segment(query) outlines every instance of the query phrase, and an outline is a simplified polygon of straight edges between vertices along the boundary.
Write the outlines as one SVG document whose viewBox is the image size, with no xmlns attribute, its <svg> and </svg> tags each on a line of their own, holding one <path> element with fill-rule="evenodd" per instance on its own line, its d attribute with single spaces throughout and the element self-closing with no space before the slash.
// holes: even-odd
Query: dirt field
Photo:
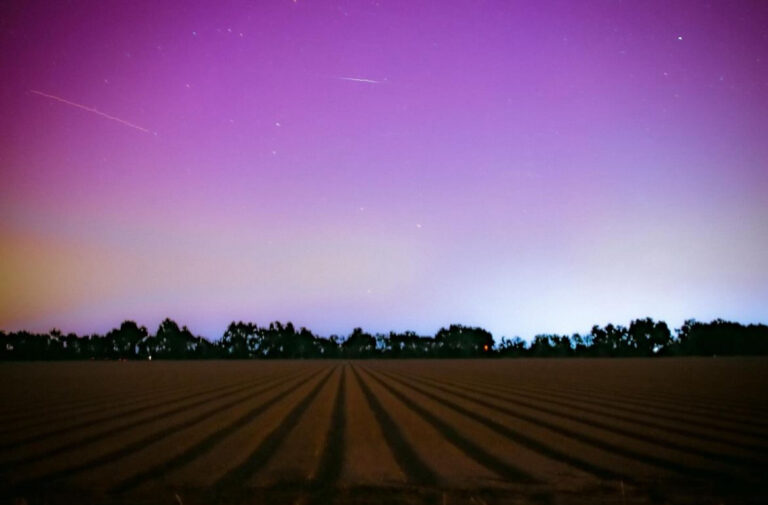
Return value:
<svg viewBox="0 0 768 505">
<path fill-rule="evenodd" d="M 0 499 L 8 503 L 126 503 L 178 505 L 224 503 L 508 504 L 677 503 L 703 504 L 768 503 L 768 358 L 685 358 L 680 359 L 392 361 L 0 363 Z"/>
</svg>

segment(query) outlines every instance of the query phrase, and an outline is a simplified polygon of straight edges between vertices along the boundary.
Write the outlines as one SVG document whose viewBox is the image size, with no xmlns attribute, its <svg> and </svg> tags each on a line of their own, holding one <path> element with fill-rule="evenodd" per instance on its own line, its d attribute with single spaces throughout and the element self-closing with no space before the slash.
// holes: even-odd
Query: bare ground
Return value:
<svg viewBox="0 0 768 505">
<path fill-rule="evenodd" d="M 768 473 L 768 358 L 683 358 L 679 359 L 592 359 L 392 361 L 0 363 L 0 500 L 8 503 L 205 504 L 217 503 L 514 504 L 624 504 L 639 503 L 714 504 L 767 503 L 768 495 L 763 480 Z"/>
</svg>

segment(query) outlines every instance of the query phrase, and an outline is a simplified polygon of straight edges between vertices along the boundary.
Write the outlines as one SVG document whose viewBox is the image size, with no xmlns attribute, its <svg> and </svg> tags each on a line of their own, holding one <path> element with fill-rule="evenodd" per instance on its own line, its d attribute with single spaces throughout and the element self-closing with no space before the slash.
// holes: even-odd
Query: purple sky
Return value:
<svg viewBox="0 0 768 505">
<path fill-rule="evenodd" d="M 234 2 L 133 0 L 129 1 L 5 2 L 0 9 L 0 328 L 103 332 L 130 318 L 153 329 L 166 315 L 209 337 L 219 337 L 231 320 L 291 320 L 323 334 L 347 334 L 358 324 L 371 331 L 411 329 L 428 334 L 452 322 L 485 326 L 497 337 L 588 330 L 591 325 L 650 316 L 677 326 L 686 318 L 768 322 L 768 4 L 760 1 L 557 2 L 469 1 L 351 1 L 267 0 Z"/>
</svg>

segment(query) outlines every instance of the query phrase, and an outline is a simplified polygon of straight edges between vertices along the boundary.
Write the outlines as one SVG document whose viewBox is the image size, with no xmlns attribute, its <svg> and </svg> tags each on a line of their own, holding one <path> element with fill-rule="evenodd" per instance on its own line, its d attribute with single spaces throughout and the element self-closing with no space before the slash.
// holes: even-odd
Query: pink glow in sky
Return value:
<svg viewBox="0 0 768 505">
<path fill-rule="evenodd" d="M 277 1 L 134 1 L 6 2 L 0 8 L 0 328 L 103 332 L 130 318 L 153 329 L 163 317 L 171 317 L 200 334 L 218 338 L 231 320 L 290 320 L 322 334 L 410 329 L 429 334 L 450 323 L 481 325 L 499 337 L 588 330 L 591 325 L 649 316 L 677 325 L 685 318 L 723 318 L 746 322 L 768 321 L 768 5 L 759 1 L 556 2 L 534 1 Z"/>
</svg>

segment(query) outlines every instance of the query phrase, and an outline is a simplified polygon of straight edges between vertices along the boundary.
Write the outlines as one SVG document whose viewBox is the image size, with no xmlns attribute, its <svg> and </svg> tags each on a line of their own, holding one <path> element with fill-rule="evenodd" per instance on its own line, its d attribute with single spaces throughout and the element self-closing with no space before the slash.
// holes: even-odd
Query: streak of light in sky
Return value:
<svg viewBox="0 0 768 505">
<path fill-rule="evenodd" d="M 107 114 L 96 109 L 50 94 L 35 90 L 31 90 L 29 92 L 66 104 L 98 115 L 146 133 L 155 133 L 147 129 L 117 117 Z"/>
<path fill-rule="evenodd" d="M 373 84 L 379 84 L 383 81 L 373 80 L 374 79 L 360 78 L 350 77 L 340 76 L 342 77 L 337 77 L 337 79 L 355 82 L 359 82 Z"/>
</svg>

